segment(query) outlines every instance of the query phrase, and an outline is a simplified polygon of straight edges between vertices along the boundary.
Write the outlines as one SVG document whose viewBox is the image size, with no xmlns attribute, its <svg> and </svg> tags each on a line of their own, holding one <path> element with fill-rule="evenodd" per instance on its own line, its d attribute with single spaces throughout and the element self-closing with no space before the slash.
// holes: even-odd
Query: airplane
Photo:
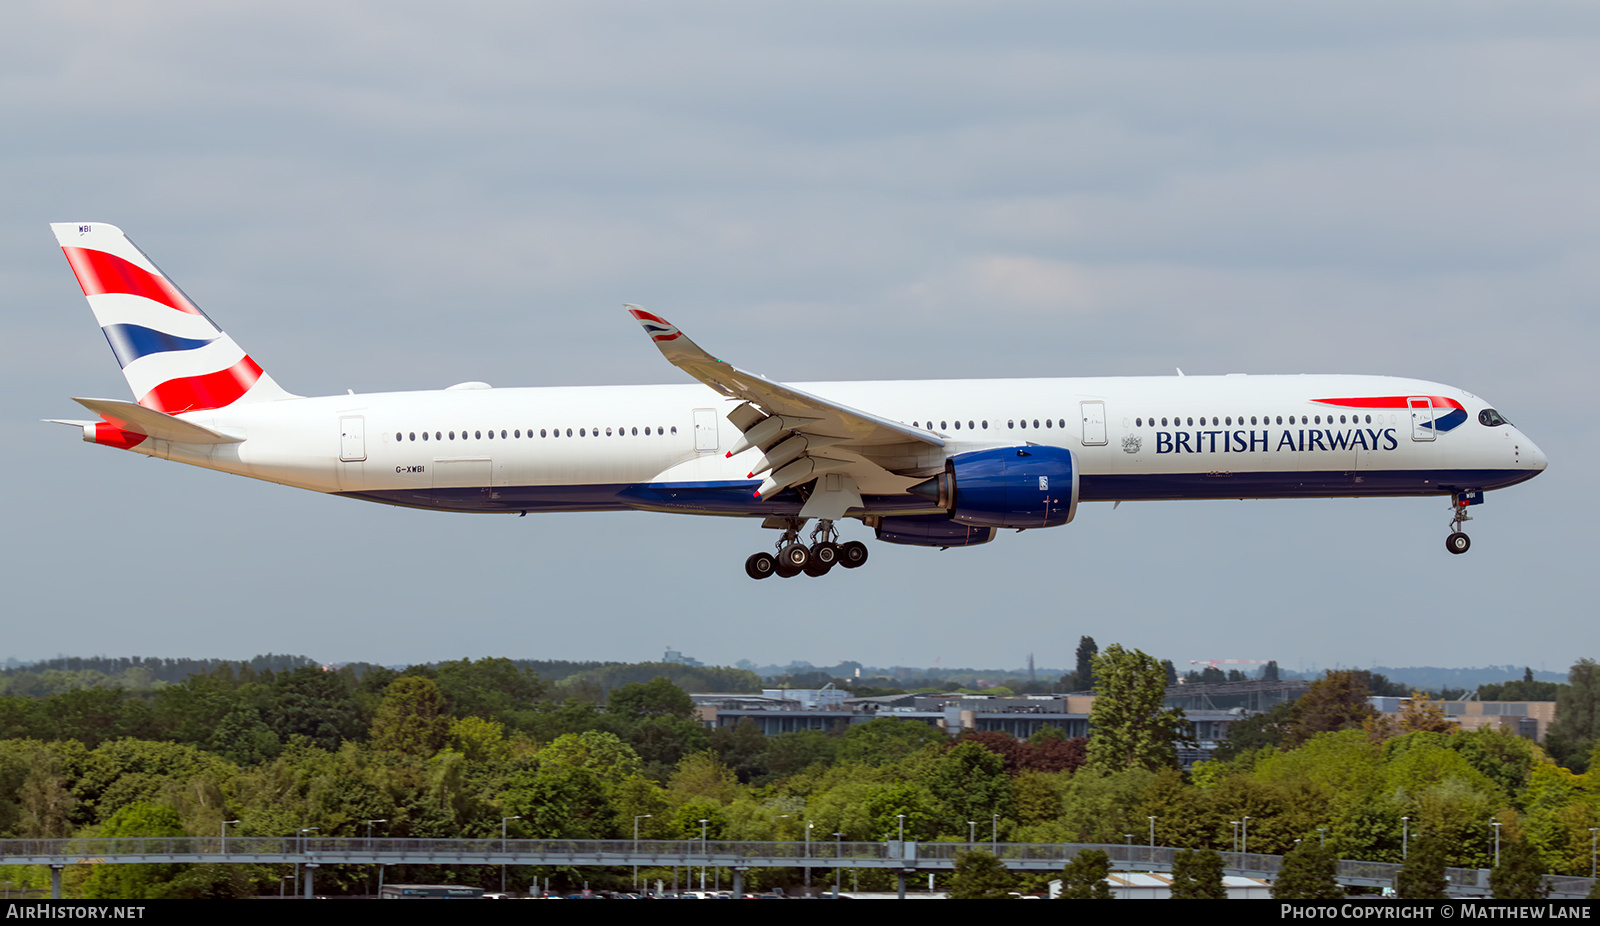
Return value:
<svg viewBox="0 0 1600 926">
<path fill-rule="evenodd" d="M 1448 552 L 1463 554 L 1471 544 L 1461 527 L 1487 492 L 1529 480 L 1547 467 L 1546 455 L 1495 408 L 1463 389 L 1426 381 L 1366 375 L 1244 375 L 846 382 L 786 385 L 731 365 L 701 349 L 673 324 L 635 304 L 625 306 L 667 360 L 697 382 L 677 385 L 501 388 L 471 381 L 432 391 L 300 397 L 282 388 L 115 226 L 87 221 L 51 226 L 137 400 L 77 398 L 95 420 L 47 419 L 81 428 L 84 441 L 314 491 L 427 510 L 508 513 L 634 510 L 752 518 L 781 532 L 772 553 L 756 552 L 744 564 L 751 578 L 817 576 L 866 563 L 867 544 L 839 539 L 838 521 L 859 519 L 883 542 L 944 548 L 987 544 L 1001 532 L 1070 524 L 1082 501 L 1447 495 L 1452 500 Z"/>
</svg>

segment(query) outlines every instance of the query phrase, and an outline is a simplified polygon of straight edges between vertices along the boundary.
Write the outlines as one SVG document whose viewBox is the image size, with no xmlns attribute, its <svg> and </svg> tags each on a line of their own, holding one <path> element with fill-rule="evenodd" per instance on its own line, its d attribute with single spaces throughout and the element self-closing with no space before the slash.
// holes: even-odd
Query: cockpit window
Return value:
<svg viewBox="0 0 1600 926">
<path fill-rule="evenodd" d="M 1478 419 L 1481 424 L 1485 426 L 1494 427 L 1512 424 L 1495 410 L 1491 408 L 1482 410 L 1479 414 Z"/>
</svg>

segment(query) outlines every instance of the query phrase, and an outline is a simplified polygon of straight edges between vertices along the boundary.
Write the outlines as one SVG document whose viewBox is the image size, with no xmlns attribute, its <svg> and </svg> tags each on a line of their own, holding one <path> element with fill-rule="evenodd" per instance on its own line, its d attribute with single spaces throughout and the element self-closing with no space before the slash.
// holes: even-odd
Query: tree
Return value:
<svg viewBox="0 0 1600 926">
<path fill-rule="evenodd" d="M 1213 849 L 1183 850 L 1175 855 L 1172 867 L 1171 899 L 1227 899 L 1227 893 L 1223 881 L 1223 862 L 1220 854 Z"/>
<path fill-rule="evenodd" d="M 282 742 L 295 735 L 302 735 L 324 749 L 334 750 L 345 740 L 358 740 L 369 726 L 352 692 L 338 675 L 311 666 L 278 673 L 272 683 L 270 705 L 264 712 Z"/>
<path fill-rule="evenodd" d="M 1153 770 L 1177 766 L 1176 746 L 1187 739 L 1187 723 L 1180 709 L 1162 709 L 1165 693 L 1165 674 L 1158 662 L 1138 649 L 1126 650 L 1119 644 L 1114 644 L 1093 659 L 1098 691 L 1089 718 L 1091 735 L 1088 747 L 1087 767 L 1109 772 L 1137 766 Z"/>
<path fill-rule="evenodd" d="M 1345 892 L 1337 881 L 1337 861 L 1332 851 L 1311 840 L 1306 840 L 1286 855 L 1279 873 L 1272 886 L 1272 896 L 1276 899 L 1341 899 Z"/>
<path fill-rule="evenodd" d="M 92 899 L 122 899 L 126 900 L 157 899 L 172 896 L 172 882 L 182 870 L 182 866 L 147 864 L 104 864 L 95 866 L 84 885 L 82 897 Z M 146 802 L 137 802 L 122 807 L 107 822 L 100 835 L 107 837 L 169 837 L 185 835 L 177 812 L 171 808 Z"/>
<path fill-rule="evenodd" d="M 841 761 L 858 762 L 871 766 L 882 766 L 905 759 L 922 751 L 931 745 L 938 745 L 947 741 L 945 734 L 924 723 L 892 717 L 881 717 L 863 724 L 853 725 L 846 731 L 839 755 Z"/>
<path fill-rule="evenodd" d="M 433 680 L 416 676 L 401 676 L 388 687 L 372 725 L 370 736 L 373 748 L 427 758 L 443 748 L 450 733 L 450 720 L 445 700 Z"/>
<path fill-rule="evenodd" d="M 1583 658 L 1570 668 L 1567 685 L 1560 689 L 1557 696 L 1556 719 L 1551 726 L 1550 734 L 1570 743 L 1589 744 L 1600 738 L 1600 667 L 1593 659 Z M 1579 751 L 1588 752 L 1586 746 Z"/>
<path fill-rule="evenodd" d="M 1548 896 L 1548 888 L 1543 879 L 1538 853 L 1526 839 L 1515 838 L 1507 841 L 1501 849 L 1501 862 L 1491 870 L 1489 879 L 1492 896 L 1497 899 L 1517 899 L 1524 900 L 1543 899 Z"/>
<path fill-rule="evenodd" d="M 1014 880 L 1007 868 L 994 856 L 984 851 L 970 851 L 957 854 L 953 875 L 949 883 L 949 895 L 951 899 L 967 900 L 1012 899 L 1010 892 Z"/>
<path fill-rule="evenodd" d="M 1282 701 L 1263 713 L 1255 714 L 1229 725 L 1227 739 L 1222 742 L 1214 753 L 1214 759 L 1228 762 L 1238 756 L 1266 747 L 1281 748 L 1292 737 L 1298 725 L 1299 701 Z"/>
<path fill-rule="evenodd" d="M 1415 841 L 1415 847 L 1409 853 L 1394 882 L 1395 893 L 1403 899 L 1445 899 L 1447 895 L 1446 857 L 1443 844 L 1436 837 L 1424 836 Z"/>
<path fill-rule="evenodd" d="M 1329 670 L 1322 679 L 1313 682 L 1298 702 L 1296 725 L 1291 732 L 1290 745 L 1299 745 L 1317 734 L 1360 727 L 1378 714 L 1368 703 L 1369 689 L 1355 670 Z"/>
<path fill-rule="evenodd" d="M 1098 653 L 1098 646 L 1092 637 L 1086 635 L 1081 637 L 1076 652 L 1076 672 L 1077 682 L 1076 687 L 1081 690 L 1094 690 L 1096 686 L 1096 672 L 1095 659 Z"/>
<path fill-rule="evenodd" d="M 1001 756 L 974 742 L 962 742 L 924 767 L 919 779 L 930 795 L 944 810 L 941 829 L 947 835 L 964 832 L 968 821 L 989 821 L 995 812 L 1006 818 L 1011 814 L 1012 796 L 1011 778 L 1005 773 L 1005 762 Z"/>
<path fill-rule="evenodd" d="M 607 713 L 638 720 L 658 718 L 676 720 L 688 720 L 694 715 L 694 702 L 684 690 L 665 677 L 657 676 L 647 683 L 629 682 L 612 691 L 607 702 Z"/>
<path fill-rule="evenodd" d="M 1420 691 L 1413 690 L 1410 697 L 1402 706 L 1400 722 L 1400 728 L 1403 733 L 1420 732 L 1453 733 L 1458 727 L 1446 717 L 1442 703 L 1431 699 L 1428 695 Z"/>
<path fill-rule="evenodd" d="M 1115 898 L 1107 880 L 1110 870 L 1110 859 L 1108 854 L 1099 850 L 1085 850 L 1079 852 L 1063 869 L 1061 891 L 1057 899 L 1085 899 L 1102 900 Z"/>
</svg>

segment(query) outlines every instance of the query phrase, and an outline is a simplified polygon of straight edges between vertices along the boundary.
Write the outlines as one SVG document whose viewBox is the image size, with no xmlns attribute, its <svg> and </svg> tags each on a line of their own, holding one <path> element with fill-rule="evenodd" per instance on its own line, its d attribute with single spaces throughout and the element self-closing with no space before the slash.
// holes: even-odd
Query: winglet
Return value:
<svg viewBox="0 0 1600 926">
<path fill-rule="evenodd" d="M 675 365 L 688 362 L 716 363 L 720 362 L 695 344 L 674 325 L 635 304 L 624 304 L 630 314 L 652 338 L 665 357 Z"/>
</svg>

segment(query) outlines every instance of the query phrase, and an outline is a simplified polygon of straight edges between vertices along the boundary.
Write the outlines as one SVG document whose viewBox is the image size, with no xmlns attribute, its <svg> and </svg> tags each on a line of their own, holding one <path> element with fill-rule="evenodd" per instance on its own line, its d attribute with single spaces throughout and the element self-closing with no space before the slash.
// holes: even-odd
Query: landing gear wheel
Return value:
<svg viewBox="0 0 1600 926">
<path fill-rule="evenodd" d="M 781 560 L 777 560 L 774 572 L 779 578 L 792 578 L 800 573 L 800 568 L 793 567 Z"/>
<path fill-rule="evenodd" d="M 837 544 L 829 542 L 820 542 L 812 545 L 810 552 L 814 560 L 829 569 L 840 560 L 840 549 Z"/>
<path fill-rule="evenodd" d="M 1470 547 L 1470 539 L 1468 535 L 1463 532 L 1457 531 L 1451 533 L 1447 538 L 1446 543 L 1446 547 L 1449 552 L 1453 554 L 1462 554 L 1468 551 Z"/>
<path fill-rule="evenodd" d="M 803 570 L 805 574 L 811 577 L 821 577 L 825 575 L 833 568 L 833 564 L 824 564 L 813 558 Z"/>
<path fill-rule="evenodd" d="M 791 543 L 780 550 L 778 559 L 781 564 L 797 572 L 805 568 L 812 561 L 812 554 L 810 550 L 800 543 Z"/>
<path fill-rule="evenodd" d="M 865 564 L 868 558 L 868 547 L 860 541 L 851 541 L 839 546 L 839 562 L 843 567 L 853 569 Z"/>
<path fill-rule="evenodd" d="M 777 566 L 777 562 L 773 556 L 764 552 L 759 552 L 748 557 L 745 563 L 745 570 L 750 577 L 757 580 L 765 578 L 773 574 Z"/>
</svg>

